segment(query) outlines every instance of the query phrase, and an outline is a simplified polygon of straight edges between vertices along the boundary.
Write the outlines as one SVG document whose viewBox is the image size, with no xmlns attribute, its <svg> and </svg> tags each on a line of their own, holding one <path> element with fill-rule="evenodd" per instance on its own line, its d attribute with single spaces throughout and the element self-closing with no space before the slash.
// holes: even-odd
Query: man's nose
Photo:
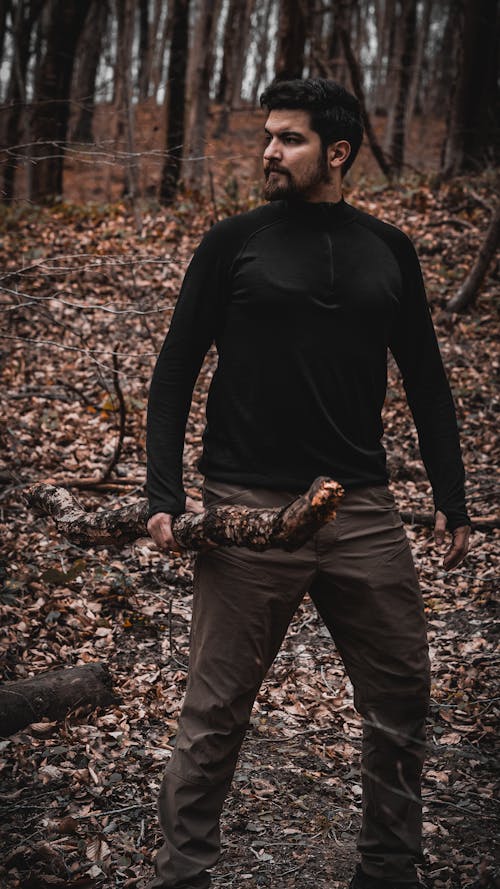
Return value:
<svg viewBox="0 0 500 889">
<path fill-rule="evenodd" d="M 268 142 L 266 146 L 263 154 L 264 160 L 269 161 L 273 159 L 281 158 L 281 147 L 278 139 L 273 138 Z"/>
</svg>

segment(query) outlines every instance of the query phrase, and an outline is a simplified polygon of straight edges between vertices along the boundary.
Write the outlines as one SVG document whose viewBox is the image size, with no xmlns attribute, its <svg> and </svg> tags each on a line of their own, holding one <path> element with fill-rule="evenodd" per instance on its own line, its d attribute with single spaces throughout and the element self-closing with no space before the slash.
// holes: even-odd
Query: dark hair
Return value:
<svg viewBox="0 0 500 889">
<path fill-rule="evenodd" d="M 309 78 L 310 79 L 275 80 L 265 89 L 260 98 L 260 105 L 270 111 L 277 109 L 293 109 L 309 111 L 311 121 L 311 128 L 319 134 L 324 152 L 331 142 L 342 140 L 348 141 L 352 151 L 341 169 L 344 176 L 357 156 L 363 138 L 363 127 L 359 103 L 356 97 L 339 84 L 323 78 Z"/>
</svg>

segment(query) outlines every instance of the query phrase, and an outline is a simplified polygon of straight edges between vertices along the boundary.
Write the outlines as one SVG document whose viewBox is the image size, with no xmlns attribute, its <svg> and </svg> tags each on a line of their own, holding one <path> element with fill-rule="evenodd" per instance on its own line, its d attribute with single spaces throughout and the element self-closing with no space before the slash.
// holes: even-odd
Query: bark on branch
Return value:
<svg viewBox="0 0 500 889">
<path fill-rule="evenodd" d="M 242 506 L 211 506 L 201 514 L 185 513 L 175 518 L 173 524 L 174 537 L 182 548 L 197 550 L 218 546 L 244 546 L 257 551 L 275 547 L 291 551 L 299 548 L 323 525 L 335 518 L 337 506 L 344 493 L 341 485 L 331 479 L 320 477 L 315 480 L 308 491 L 284 507 L 276 509 L 255 509 Z M 82 547 L 101 545 L 121 546 L 147 534 L 146 526 L 148 506 L 146 500 L 140 500 L 129 506 L 88 513 L 66 489 L 41 482 L 29 488 L 24 495 L 29 506 L 41 514 L 52 516 L 59 532 L 72 542 Z"/>
<path fill-rule="evenodd" d="M 44 716 L 52 720 L 59 720 L 65 717 L 69 711 L 82 707 L 106 707 L 117 701 L 112 691 L 110 674 L 104 664 L 93 663 L 69 669 L 53 670 L 31 679 L 4 683 L 0 688 L 0 736 L 7 737 L 32 723 L 40 721 Z"/>
</svg>

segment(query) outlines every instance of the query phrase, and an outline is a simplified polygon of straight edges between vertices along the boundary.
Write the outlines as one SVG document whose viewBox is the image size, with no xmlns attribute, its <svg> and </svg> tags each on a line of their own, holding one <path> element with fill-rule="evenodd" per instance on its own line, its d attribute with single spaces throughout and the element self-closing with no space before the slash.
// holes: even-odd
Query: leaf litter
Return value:
<svg viewBox="0 0 500 889">
<path fill-rule="evenodd" d="M 159 782 L 174 745 L 179 711 L 186 684 L 193 566 L 190 554 L 165 559 L 143 540 L 119 552 L 80 549 L 57 537 L 51 523 L 26 511 L 22 489 L 37 480 L 99 479 L 116 448 L 119 423 L 112 355 L 115 351 L 127 416 L 121 457 L 109 479 L 114 489 L 81 489 L 76 496 L 91 510 L 143 497 L 145 457 L 145 412 L 148 383 L 189 257 L 210 221 L 211 210 L 188 200 L 173 210 L 144 212 L 142 235 L 136 234 L 126 205 L 6 211 L 0 223 L 6 263 L 0 280 L 7 338 L 3 340 L 2 467 L 1 651 L 3 680 L 27 678 L 52 668 L 105 660 L 121 702 L 105 712 L 74 711 L 62 723 L 40 722 L 0 742 L 1 885 L 9 889 L 144 887 L 160 837 L 155 810 Z M 214 887 L 300 889 L 345 887 L 355 861 L 355 843 L 361 815 L 360 720 L 353 708 L 352 689 L 330 638 L 306 596 L 259 695 L 223 818 L 223 853 L 214 878 Z M 425 599 L 433 668 L 428 760 L 423 783 L 424 807 L 425 885 L 431 889 L 494 888 L 494 848 L 497 820 L 495 745 L 499 702 L 495 612 L 496 530 L 474 531 L 469 559 L 455 573 L 445 575 L 430 540 L 430 528 L 407 525 Z M 463 317 L 449 316 L 443 309 L 479 250 L 486 214 L 461 181 L 434 191 L 422 180 L 399 190 L 356 187 L 349 197 L 357 205 L 403 227 L 414 239 L 423 264 L 433 314 L 457 404 L 472 517 L 493 518 L 495 505 L 494 477 L 498 459 L 494 373 L 498 366 L 493 293 L 498 274 L 493 268 L 475 308 Z M 384 418 L 393 489 L 402 511 L 430 512 L 429 487 L 419 459 L 417 439 L 393 363 Z M 196 385 L 186 438 L 185 467 L 187 492 L 198 497 L 201 479 L 196 470 L 204 421 L 204 400 L 216 359 L 210 352 Z M 474 183 L 475 192 L 489 197 L 486 177 Z"/>
</svg>

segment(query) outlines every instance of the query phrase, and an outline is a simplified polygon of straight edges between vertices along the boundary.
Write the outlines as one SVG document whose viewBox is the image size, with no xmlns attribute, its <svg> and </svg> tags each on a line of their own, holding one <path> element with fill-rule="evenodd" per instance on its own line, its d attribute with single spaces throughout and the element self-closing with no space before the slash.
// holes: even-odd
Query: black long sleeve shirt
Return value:
<svg viewBox="0 0 500 889">
<path fill-rule="evenodd" d="M 194 385 L 207 349 L 215 342 L 219 360 L 209 391 L 200 470 L 214 480 L 300 492 L 320 474 L 333 477 L 347 489 L 388 482 L 381 415 L 387 384 L 387 348 L 391 350 L 402 373 L 406 394 L 417 428 L 421 453 L 432 486 L 435 506 L 446 514 L 450 529 L 468 523 L 464 497 L 464 478 L 454 405 L 437 344 L 417 256 L 410 240 L 399 230 L 341 201 L 335 204 L 280 200 L 218 223 L 206 234 L 189 265 L 167 336 L 157 362 L 150 389 L 147 432 L 149 516 L 161 511 L 177 515 L 186 507 L 182 481 L 182 458 L 185 428 Z"/>
</svg>

